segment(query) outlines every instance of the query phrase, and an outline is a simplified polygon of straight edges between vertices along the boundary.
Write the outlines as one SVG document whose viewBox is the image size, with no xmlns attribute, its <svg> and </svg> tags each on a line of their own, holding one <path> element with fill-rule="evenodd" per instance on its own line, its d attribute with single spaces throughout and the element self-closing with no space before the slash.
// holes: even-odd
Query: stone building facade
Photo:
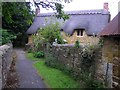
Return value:
<svg viewBox="0 0 120 90">
<path fill-rule="evenodd" d="M 116 88 L 120 88 L 120 11 L 113 19 L 103 30 L 103 31 L 100 32 L 99 37 L 100 35 L 103 39 L 104 43 L 103 42 L 102 55 L 102 59 L 108 63 L 112 65 L 112 69 L 111 70 L 112 72 L 110 76 L 112 81 L 111 86 Z"/>
</svg>

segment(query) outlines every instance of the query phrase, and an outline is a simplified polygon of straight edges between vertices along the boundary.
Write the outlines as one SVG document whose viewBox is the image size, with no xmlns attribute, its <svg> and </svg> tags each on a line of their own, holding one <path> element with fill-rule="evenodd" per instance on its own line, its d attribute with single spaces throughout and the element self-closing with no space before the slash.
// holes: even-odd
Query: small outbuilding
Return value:
<svg viewBox="0 0 120 90">
<path fill-rule="evenodd" d="M 99 34 L 103 40 L 104 41 L 102 51 L 102 56 L 103 60 L 107 62 L 112 64 L 112 82 L 113 80 L 112 85 L 113 87 L 117 87 L 120 88 L 120 11 L 113 19 L 111 22 L 106 25 L 106 26 Z"/>
</svg>

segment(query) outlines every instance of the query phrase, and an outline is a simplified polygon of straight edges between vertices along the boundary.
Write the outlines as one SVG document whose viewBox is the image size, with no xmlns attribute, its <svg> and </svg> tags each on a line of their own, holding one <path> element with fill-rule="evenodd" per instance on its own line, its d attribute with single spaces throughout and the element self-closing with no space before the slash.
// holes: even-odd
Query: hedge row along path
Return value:
<svg viewBox="0 0 120 90">
<path fill-rule="evenodd" d="M 27 59 L 25 55 L 25 51 L 22 49 L 15 49 L 15 51 L 17 55 L 16 70 L 18 74 L 18 79 L 19 83 L 17 84 L 19 84 L 18 88 L 46 88 L 46 86 L 39 75 L 38 75 L 36 70 L 34 69 L 33 65 L 34 61 L 30 60 Z"/>
</svg>

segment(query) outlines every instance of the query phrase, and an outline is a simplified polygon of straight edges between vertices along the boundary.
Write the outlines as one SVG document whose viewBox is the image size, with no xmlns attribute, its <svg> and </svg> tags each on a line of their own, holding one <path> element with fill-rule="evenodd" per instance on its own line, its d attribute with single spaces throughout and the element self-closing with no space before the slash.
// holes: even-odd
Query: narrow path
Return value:
<svg viewBox="0 0 120 90">
<path fill-rule="evenodd" d="M 38 76 L 37 72 L 33 67 L 33 61 L 29 60 L 25 57 L 25 52 L 21 49 L 14 49 L 17 55 L 16 69 L 18 73 L 19 81 L 19 87 L 17 88 L 46 88 L 46 87 L 39 75 Z"/>
</svg>

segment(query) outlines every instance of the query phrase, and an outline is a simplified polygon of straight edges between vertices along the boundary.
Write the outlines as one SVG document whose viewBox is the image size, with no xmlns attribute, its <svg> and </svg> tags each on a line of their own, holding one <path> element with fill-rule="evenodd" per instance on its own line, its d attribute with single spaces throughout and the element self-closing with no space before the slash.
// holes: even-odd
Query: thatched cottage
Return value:
<svg viewBox="0 0 120 90">
<path fill-rule="evenodd" d="M 104 3 L 104 7 L 103 9 L 91 10 L 72 11 L 70 11 L 64 12 L 70 16 L 70 18 L 66 21 L 65 21 L 63 25 L 63 19 L 57 19 L 54 17 L 53 21 L 56 20 L 59 22 L 60 22 L 61 34 L 65 40 L 67 40 L 68 43 L 71 44 L 75 43 L 76 40 L 78 40 L 82 43 L 89 43 L 98 42 L 99 39 L 96 37 L 101 30 L 109 23 L 110 19 L 110 14 L 108 10 L 108 3 Z M 28 43 L 32 43 L 31 36 L 30 38 L 31 34 L 36 34 L 38 29 L 47 25 L 50 23 L 50 18 L 55 14 L 53 13 L 40 13 L 42 14 L 38 14 L 35 18 L 33 23 L 27 31 L 27 33 L 29 36 L 29 38 Z M 46 19 L 47 17 L 47 21 Z M 94 35 L 94 39 L 93 37 Z"/>
<path fill-rule="evenodd" d="M 102 37 L 104 41 L 102 51 L 102 56 L 104 61 L 112 64 L 113 68 L 112 73 L 113 74 L 112 77 L 113 81 L 112 79 L 113 83 L 112 83 L 113 85 L 111 86 L 120 88 L 120 11 L 113 19 L 110 23 L 106 25 L 106 27 L 99 33 L 99 37 L 100 36 Z"/>
</svg>

